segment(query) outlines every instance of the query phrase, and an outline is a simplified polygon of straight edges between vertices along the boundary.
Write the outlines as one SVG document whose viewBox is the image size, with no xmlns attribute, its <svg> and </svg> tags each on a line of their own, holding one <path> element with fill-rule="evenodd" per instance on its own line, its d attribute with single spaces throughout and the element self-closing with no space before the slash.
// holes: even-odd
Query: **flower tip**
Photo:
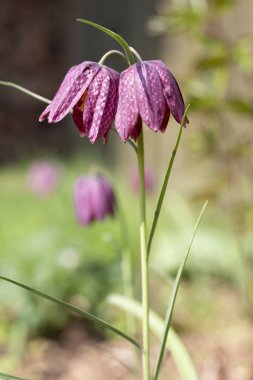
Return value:
<svg viewBox="0 0 253 380">
<path fill-rule="evenodd" d="M 85 137 L 86 134 L 84 132 L 80 132 L 79 135 L 81 138 Z"/>
<path fill-rule="evenodd" d="M 189 125 L 189 120 L 186 116 L 184 124 L 184 128 L 188 127 L 187 126 L 188 123 Z"/>
</svg>

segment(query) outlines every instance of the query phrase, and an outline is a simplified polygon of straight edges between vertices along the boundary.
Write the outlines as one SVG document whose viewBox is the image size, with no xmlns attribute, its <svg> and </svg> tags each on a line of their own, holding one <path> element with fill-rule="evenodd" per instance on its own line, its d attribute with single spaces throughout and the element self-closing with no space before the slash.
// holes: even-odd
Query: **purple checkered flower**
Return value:
<svg viewBox="0 0 253 380">
<path fill-rule="evenodd" d="M 141 129 L 142 121 L 151 129 L 156 132 L 165 130 L 167 126 L 171 112 L 177 122 L 180 124 L 184 115 L 185 107 L 182 95 L 176 80 L 165 64 L 161 61 L 154 60 L 152 61 L 141 61 L 131 66 L 120 75 L 119 86 L 119 98 L 115 121 L 116 128 L 122 140 L 125 141 L 130 137 L 137 141 Z M 188 118 L 185 122 L 188 123 Z"/>
<path fill-rule="evenodd" d="M 93 144 L 102 136 L 105 141 L 115 115 L 117 104 L 119 73 L 112 69 L 94 62 L 86 61 L 70 68 L 53 99 L 40 116 L 39 120 L 42 121 L 47 117 L 49 123 L 55 123 L 60 121 L 71 111 L 73 111 L 73 119 L 79 130 L 81 136 L 86 135 Z"/>
<path fill-rule="evenodd" d="M 74 201 L 77 218 L 78 222 L 82 225 L 87 225 L 91 224 L 94 220 L 102 220 L 111 214 L 113 217 L 115 210 L 115 205 L 116 205 L 114 193 L 111 185 L 104 177 L 100 176 L 82 176 L 77 179 L 75 184 L 74 191 Z"/>
</svg>

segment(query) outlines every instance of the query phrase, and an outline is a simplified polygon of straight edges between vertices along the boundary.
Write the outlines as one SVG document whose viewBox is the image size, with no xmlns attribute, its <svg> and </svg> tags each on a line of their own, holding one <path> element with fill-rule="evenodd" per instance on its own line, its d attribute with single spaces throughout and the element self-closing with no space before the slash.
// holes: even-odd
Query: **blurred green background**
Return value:
<svg viewBox="0 0 253 380">
<path fill-rule="evenodd" d="M 253 217 L 252 187 L 253 107 L 252 87 L 253 81 L 253 4 L 249 1 L 210 0 L 132 1 L 121 3 L 114 1 L 15 1 L 2 0 L 0 45 L 2 80 L 15 82 L 51 99 L 69 66 L 85 60 L 99 60 L 106 51 L 116 47 L 115 43 L 99 32 L 74 21 L 78 17 L 90 19 L 120 33 L 136 48 L 144 59 L 163 59 L 179 82 L 186 104 L 190 103 L 189 125 L 183 135 L 151 254 L 152 273 L 151 278 L 152 307 L 162 315 L 165 311 L 169 292 L 168 284 L 162 278 L 169 279 L 174 276 L 190 239 L 198 213 L 204 201 L 209 198 L 209 204 L 196 238 L 186 270 L 175 313 L 174 326 L 185 336 L 191 351 L 192 344 L 186 337 L 196 336 L 213 342 L 213 331 L 238 326 L 236 333 L 240 335 L 240 326 L 245 324 L 250 338 L 252 317 Z M 138 195 L 131 186 L 131 176 L 136 168 L 134 152 L 111 133 L 107 146 L 97 143 L 94 147 L 85 139 L 80 139 L 77 131 L 70 118 L 57 125 L 40 127 L 38 117 L 45 105 L 12 89 L 0 88 L 0 226 L 1 274 L 25 283 L 105 317 L 120 325 L 122 316 L 109 311 L 104 299 L 112 292 L 122 292 L 121 261 L 122 235 L 119 217 L 87 227 L 77 225 L 73 205 L 73 186 L 76 178 L 80 175 L 103 170 L 113 181 L 128 225 L 130 246 L 132 252 L 135 292 L 139 298 Z M 41 336 L 55 336 L 73 322 L 73 316 L 8 284 L 0 283 L 0 344 L 3 348 L 1 366 L 13 366 L 5 359 L 22 351 L 28 337 Z M 148 197 L 148 214 L 150 227 L 157 198 L 178 131 L 176 123 L 171 119 L 165 134 L 155 134 L 149 130 L 145 130 L 147 167 L 154 173 L 154 186 Z M 192 354 L 204 378 L 209 361 L 214 357 L 223 369 L 216 379 L 251 379 L 252 361 L 242 362 L 240 352 L 232 362 L 224 344 L 216 338 L 214 345 L 218 349 L 199 358 L 193 345 Z M 27 178 L 31 165 L 39 160 L 50 162 L 60 168 L 59 180 L 51 193 L 44 197 L 33 193 L 27 184 Z M 120 70 L 124 69 L 121 61 L 112 58 L 108 63 Z M 236 377 L 229 374 L 235 365 L 245 369 Z M 224 361 L 217 353 L 221 349 L 225 357 Z M 244 348 L 251 349 L 250 343 L 244 342 Z M 93 330 L 94 326 L 85 324 L 86 328 Z"/>
</svg>

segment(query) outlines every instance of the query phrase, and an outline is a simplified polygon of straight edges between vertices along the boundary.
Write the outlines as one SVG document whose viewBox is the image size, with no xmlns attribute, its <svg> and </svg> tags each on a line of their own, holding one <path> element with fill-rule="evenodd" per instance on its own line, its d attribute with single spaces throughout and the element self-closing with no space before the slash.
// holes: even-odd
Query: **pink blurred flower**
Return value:
<svg viewBox="0 0 253 380">
<path fill-rule="evenodd" d="M 153 189 L 155 185 L 155 179 L 154 172 L 149 168 L 145 168 L 145 186 L 146 190 L 148 193 L 152 192 Z M 137 192 L 139 191 L 139 179 L 138 168 L 131 173 L 130 180 L 130 184 L 132 189 Z"/>
<path fill-rule="evenodd" d="M 80 64 L 70 68 L 53 99 L 40 116 L 39 122 L 47 118 L 49 123 L 55 123 L 60 121 L 71 111 L 73 111 L 72 117 L 80 132 L 81 137 L 86 135 L 93 144 L 102 136 L 105 141 L 114 118 L 117 106 L 118 88 L 119 73 L 112 69 L 94 62 L 85 61 Z"/>
<path fill-rule="evenodd" d="M 75 184 L 74 191 L 74 202 L 76 214 L 78 222 L 82 225 L 87 225 L 91 224 L 94 220 L 102 220 L 111 214 L 113 217 L 115 210 L 115 205 L 116 205 L 114 193 L 111 185 L 104 177 L 100 176 L 82 176 L 77 179 Z"/>
<path fill-rule="evenodd" d="M 58 183 L 59 179 L 59 173 L 60 171 L 58 166 L 49 162 L 45 161 L 39 161 L 34 163 L 33 163 L 28 172 L 27 177 L 27 185 L 30 191 L 40 196 L 45 196 L 50 194 L 54 190 Z"/>
</svg>

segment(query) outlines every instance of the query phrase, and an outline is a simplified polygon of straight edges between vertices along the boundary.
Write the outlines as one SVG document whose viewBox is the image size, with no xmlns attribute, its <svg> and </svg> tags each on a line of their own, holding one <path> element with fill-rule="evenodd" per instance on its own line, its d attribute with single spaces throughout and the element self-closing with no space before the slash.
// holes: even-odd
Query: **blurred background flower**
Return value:
<svg viewBox="0 0 253 380">
<path fill-rule="evenodd" d="M 35 194 L 39 196 L 47 196 L 53 192 L 56 188 L 59 182 L 61 174 L 61 171 L 58 165 L 47 161 L 37 161 L 32 164 L 28 171 L 26 180 L 28 189 Z"/>
<path fill-rule="evenodd" d="M 156 183 L 156 180 L 154 172 L 150 167 L 146 167 L 145 170 L 145 184 L 146 192 L 149 193 L 153 191 Z M 133 191 L 138 192 L 139 190 L 139 179 L 138 170 L 137 168 L 131 172 L 130 177 L 130 186 Z"/>
<path fill-rule="evenodd" d="M 74 189 L 74 200 L 76 213 L 78 222 L 83 225 L 88 225 L 97 220 L 102 220 L 109 216 L 113 216 L 115 212 L 115 207 L 116 205 L 114 193 L 111 184 L 103 177 L 98 175 L 93 177 L 91 176 L 85 176 L 79 177 L 76 181 Z"/>
</svg>

